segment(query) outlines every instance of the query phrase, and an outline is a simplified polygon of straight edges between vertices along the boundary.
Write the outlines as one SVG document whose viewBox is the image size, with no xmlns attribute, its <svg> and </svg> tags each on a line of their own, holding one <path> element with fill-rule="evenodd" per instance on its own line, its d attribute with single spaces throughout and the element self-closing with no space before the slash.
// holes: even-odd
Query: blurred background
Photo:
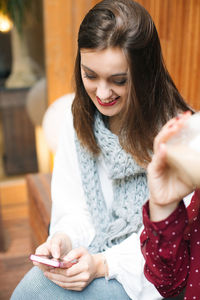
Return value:
<svg viewBox="0 0 200 300">
<path fill-rule="evenodd" d="M 99 1 L 87 0 L 0 0 L 0 299 L 5 300 L 9 299 L 14 287 L 31 266 L 28 256 L 47 238 L 51 206 L 50 187 L 52 166 L 57 143 L 57 136 L 64 105 L 73 95 L 73 68 L 76 52 L 77 34 L 80 23 L 87 11 Z M 188 103 L 196 110 L 200 110 L 200 0 L 138 0 L 149 12 L 153 18 L 158 30 L 166 65 L 179 90 Z"/>
</svg>

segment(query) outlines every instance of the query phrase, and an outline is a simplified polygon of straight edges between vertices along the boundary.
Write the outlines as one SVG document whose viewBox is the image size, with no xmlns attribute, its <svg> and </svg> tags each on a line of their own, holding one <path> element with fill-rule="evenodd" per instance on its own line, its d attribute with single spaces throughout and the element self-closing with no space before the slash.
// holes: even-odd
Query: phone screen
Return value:
<svg viewBox="0 0 200 300">
<path fill-rule="evenodd" d="M 73 265 L 77 263 L 78 261 L 77 259 L 70 261 L 66 261 L 61 259 L 57 259 L 50 257 L 42 255 L 37 255 L 31 254 L 30 257 L 31 260 L 36 262 L 40 263 L 57 268 L 69 268 Z"/>
</svg>

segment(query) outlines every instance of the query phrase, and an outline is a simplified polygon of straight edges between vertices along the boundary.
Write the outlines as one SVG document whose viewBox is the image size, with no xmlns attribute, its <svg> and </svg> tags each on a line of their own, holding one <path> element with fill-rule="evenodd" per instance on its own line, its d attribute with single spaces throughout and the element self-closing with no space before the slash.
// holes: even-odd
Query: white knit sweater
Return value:
<svg viewBox="0 0 200 300">
<path fill-rule="evenodd" d="M 50 236 L 59 231 L 65 232 L 71 239 L 73 248 L 81 246 L 88 247 L 95 235 L 95 230 L 91 221 L 90 215 L 87 209 L 85 198 L 82 186 L 81 179 L 74 140 L 74 132 L 72 115 L 71 110 L 71 100 L 67 104 L 62 123 L 58 149 L 56 153 L 52 179 L 52 212 L 50 232 Z M 136 234 L 134 233 L 120 244 L 112 247 L 104 252 L 109 268 L 109 278 L 114 278 L 120 282 L 123 286 L 130 298 L 134 300 L 157 300 L 162 298 L 152 284 L 147 281 L 143 274 L 144 260 L 140 250 L 140 233 Z M 98 163 L 98 169 L 103 192 L 108 207 L 111 205 L 113 196 L 112 191 L 112 186 L 107 174 L 106 166 L 100 156 Z"/>
</svg>

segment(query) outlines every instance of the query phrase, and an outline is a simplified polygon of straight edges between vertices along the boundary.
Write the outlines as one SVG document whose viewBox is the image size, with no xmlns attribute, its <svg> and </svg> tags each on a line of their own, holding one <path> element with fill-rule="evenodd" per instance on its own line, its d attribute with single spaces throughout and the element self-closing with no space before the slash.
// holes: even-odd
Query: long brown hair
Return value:
<svg viewBox="0 0 200 300">
<path fill-rule="evenodd" d="M 78 36 L 78 50 L 75 65 L 75 98 L 72 107 L 72 111 L 74 119 L 74 126 L 79 139 L 83 146 L 87 147 L 93 154 L 98 154 L 100 150 L 96 142 L 93 132 L 93 127 L 94 115 L 96 108 L 86 92 L 81 78 L 80 61 L 80 49 L 96 49 L 101 50 L 111 47 L 120 47 L 126 55 L 129 67 L 128 97 L 126 106 L 123 113 L 119 140 L 123 148 L 134 156 L 138 162 L 145 164 L 150 160 L 150 156 L 153 146 L 153 140 L 159 129 L 168 119 L 175 115 L 180 111 L 185 111 L 190 109 L 178 91 L 169 74 L 164 64 L 157 30 L 151 17 L 144 7 L 132 0 L 104 0 L 100 2 L 89 11 L 81 23 Z"/>
</svg>

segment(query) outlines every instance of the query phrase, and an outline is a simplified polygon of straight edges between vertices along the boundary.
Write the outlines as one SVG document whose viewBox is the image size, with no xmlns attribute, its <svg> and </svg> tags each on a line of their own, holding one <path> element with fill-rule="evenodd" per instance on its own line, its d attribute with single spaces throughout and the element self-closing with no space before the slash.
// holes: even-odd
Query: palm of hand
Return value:
<svg viewBox="0 0 200 300">
<path fill-rule="evenodd" d="M 190 193 L 192 188 L 186 185 L 178 176 L 178 174 L 168 167 L 167 168 L 166 166 L 167 170 L 160 171 L 160 174 L 156 174 L 152 172 L 152 173 L 148 180 L 149 184 L 152 188 L 150 188 L 151 192 L 151 201 L 152 201 L 156 204 L 162 206 L 174 203 L 176 202 L 176 203 L 180 202 L 182 198 L 186 195 Z"/>
</svg>

